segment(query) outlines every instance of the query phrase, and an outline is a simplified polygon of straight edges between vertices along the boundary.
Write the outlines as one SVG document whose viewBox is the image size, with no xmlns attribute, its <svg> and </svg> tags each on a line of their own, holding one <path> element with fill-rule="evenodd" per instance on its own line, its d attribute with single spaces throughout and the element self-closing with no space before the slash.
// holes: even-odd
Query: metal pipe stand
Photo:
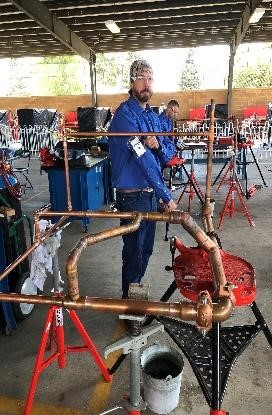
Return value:
<svg viewBox="0 0 272 415">
<path fill-rule="evenodd" d="M 125 401 L 123 408 L 127 411 L 127 415 L 141 415 L 141 411 L 146 409 L 146 404 L 143 400 L 140 393 L 140 380 L 141 370 L 140 366 L 141 348 L 147 344 L 147 339 L 153 334 L 164 331 L 164 325 L 156 323 L 142 329 L 142 330 L 138 335 L 134 336 L 130 334 L 107 346 L 104 350 L 105 359 L 113 351 L 121 350 L 124 355 L 130 354 L 130 391 L 128 400 Z M 138 316 L 133 316 L 134 320 Z"/>
<path fill-rule="evenodd" d="M 84 343 L 83 345 L 75 346 L 69 346 L 65 345 L 64 327 L 63 320 L 63 308 L 58 306 L 51 306 L 48 311 L 44 328 L 34 368 L 24 411 L 24 415 L 30 415 L 32 409 L 34 398 L 38 383 L 39 377 L 42 371 L 46 369 L 53 361 L 57 360 L 60 369 L 64 369 L 66 366 L 66 357 L 69 352 L 89 352 L 100 370 L 106 382 L 110 382 L 112 378 L 105 364 L 97 350 L 94 344 L 74 310 L 67 310 L 69 316 L 73 322 L 74 326 Z M 58 258 L 58 250 L 57 250 L 52 260 L 53 270 L 54 292 L 54 296 L 58 296 L 62 290 L 60 283 L 60 276 Z M 46 350 L 52 350 L 54 345 L 54 349 L 51 354 L 51 355 L 46 358 L 45 357 Z"/>
</svg>

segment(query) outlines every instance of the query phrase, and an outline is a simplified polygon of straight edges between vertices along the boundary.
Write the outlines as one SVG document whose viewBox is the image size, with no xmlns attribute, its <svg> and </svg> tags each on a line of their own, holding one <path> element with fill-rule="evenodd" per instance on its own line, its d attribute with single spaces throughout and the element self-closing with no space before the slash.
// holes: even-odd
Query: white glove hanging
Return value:
<svg viewBox="0 0 272 415">
<path fill-rule="evenodd" d="M 39 290 L 43 290 L 44 283 L 47 277 L 47 272 L 52 273 L 52 259 L 57 253 L 59 246 L 60 248 L 61 234 L 60 230 L 48 238 L 40 245 L 33 251 L 31 264 L 30 277 L 33 282 L 38 288 Z M 52 226 L 51 225 L 51 221 L 42 220 L 39 223 L 39 227 L 42 234 L 48 227 Z M 63 282 L 60 277 L 60 281 Z"/>
</svg>

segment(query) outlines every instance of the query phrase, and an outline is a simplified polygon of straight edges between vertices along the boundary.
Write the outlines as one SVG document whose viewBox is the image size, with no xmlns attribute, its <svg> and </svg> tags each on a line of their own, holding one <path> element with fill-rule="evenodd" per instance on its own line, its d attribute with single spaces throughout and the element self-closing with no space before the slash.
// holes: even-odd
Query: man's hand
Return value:
<svg viewBox="0 0 272 415">
<path fill-rule="evenodd" d="M 149 148 L 150 149 L 159 149 L 160 145 L 156 137 L 157 136 L 148 136 L 144 138 L 144 142 L 145 146 Z"/>
<path fill-rule="evenodd" d="M 168 212 L 172 211 L 177 210 L 177 205 L 174 201 L 174 200 L 171 199 L 168 204 L 165 204 L 165 211 Z"/>
</svg>

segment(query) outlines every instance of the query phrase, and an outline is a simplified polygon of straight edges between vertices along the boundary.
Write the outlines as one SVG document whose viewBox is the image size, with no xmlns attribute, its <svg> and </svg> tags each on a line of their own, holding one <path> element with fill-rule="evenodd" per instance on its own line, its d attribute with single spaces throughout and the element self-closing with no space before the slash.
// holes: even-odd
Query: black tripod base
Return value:
<svg viewBox="0 0 272 415">
<path fill-rule="evenodd" d="M 214 323 L 212 328 L 206 335 L 202 335 L 195 326 L 181 321 L 169 318 L 159 318 L 159 320 L 164 326 L 166 331 L 182 351 L 188 360 L 197 379 L 208 404 L 212 410 L 220 410 L 232 369 L 237 359 L 258 334 L 263 331 L 271 347 L 272 335 L 264 320 L 262 315 L 255 302 L 250 306 L 257 320 L 253 325 L 247 325 L 227 327 L 223 327 L 218 323 Z"/>
</svg>

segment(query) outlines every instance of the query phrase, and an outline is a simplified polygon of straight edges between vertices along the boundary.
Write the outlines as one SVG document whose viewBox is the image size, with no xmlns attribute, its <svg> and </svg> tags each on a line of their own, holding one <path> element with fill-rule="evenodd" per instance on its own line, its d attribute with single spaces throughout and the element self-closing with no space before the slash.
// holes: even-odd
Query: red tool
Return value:
<svg viewBox="0 0 272 415">
<path fill-rule="evenodd" d="M 220 250 L 227 283 L 232 285 L 232 290 L 237 306 L 250 306 L 256 320 L 252 325 L 227 326 L 214 322 L 210 331 L 202 336 L 194 326 L 185 322 L 164 318 L 159 318 L 169 335 L 181 349 L 189 361 L 210 408 L 210 415 L 229 415 L 229 413 L 221 408 L 231 371 L 236 360 L 261 330 L 265 335 L 271 347 L 272 345 L 272 334 L 255 302 L 256 292 L 256 286 L 255 271 L 251 264 L 239 257 L 224 251 Z M 199 247 L 187 247 L 178 239 L 173 236 L 170 246 L 173 259 L 172 265 L 176 286 L 184 297 L 194 301 L 198 296 L 200 291 L 207 290 L 213 299 L 216 289 L 214 283 L 207 253 Z M 173 257 L 175 248 L 180 253 L 177 257 Z M 167 301 L 168 297 L 163 300 Z"/>
<path fill-rule="evenodd" d="M 182 255 L 174 259 L 173 270 L 177 286 L 185 297 L 193 301 L 197 301 L 198 293 L 203 290 L 208 290 L 213 297 L 214 285 L 208 255 L 203 249 L 196 247 L 187 247 L 181 243 L 177 238 L 174 245 Z M 256 290 L 255 273 L 253 267 L 248 262 L 241 258 L 222 250 L 220 252 L 227 281 L 234 286 L 233 291 L 236 301 L 236 306 L 244 306 L 250 304 L 255 300 L 256 294 Z"/>
</svg>

